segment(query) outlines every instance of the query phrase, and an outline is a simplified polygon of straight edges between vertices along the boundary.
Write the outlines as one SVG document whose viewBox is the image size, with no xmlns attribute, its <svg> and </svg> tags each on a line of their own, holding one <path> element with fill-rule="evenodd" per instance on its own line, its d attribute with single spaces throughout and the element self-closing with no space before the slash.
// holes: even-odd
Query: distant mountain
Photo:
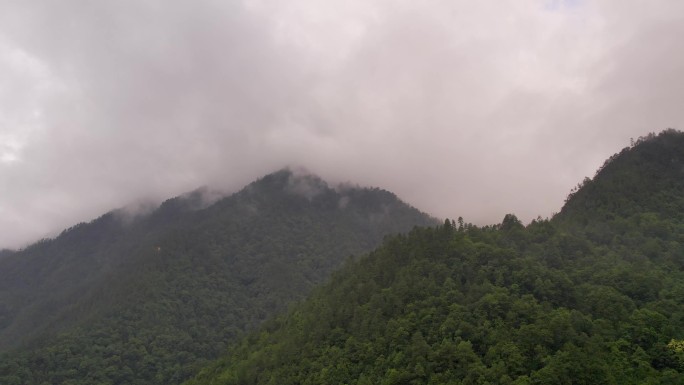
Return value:
<svg viewBox="0 0 684 385">
<path fill-rule="evenodd" d="M 507 215 L 500 225 L 481 227 L 448 221 L 438 228 L 416 228 L 407 235 L 394 236 L 367 256 L 348 263 L 308 299 L 267 323 L 229 349 L 229 354 L 201 371 L 188 385 L 269 384 L 517 384 L 684 384 L 684 219 L 683 200 L 684 133 L 669 130 L 643 139 L 609 160 L 593 179 L 584 182 L 554 219 L 535 221 L 526 227 L 513 215 Z"/>
<path fill-rule="evenodd" d="M 304 295 L 352 255 L 363 253 L 379 245 L 385 235 L 408 231 L 415 226 L 435 225 L 435 220 L 400 201 L 394 194 L 375 188 L 342 187 L 332 188 L 315 176 L 283 170 L 257 180 L 239 192 L 216 201 L 203 189 L 169 200 L 150 213 L 136 215 L 123 209 L 111 212 L 91 222 L 72 227 L 54 239 L 44 240 L 0 259 L 0 350 L 6 352 L 0 359 L 0 384 L 174 384 L 185 380 L 204 363 L 224 352 L 226 344 Z"/>
</svg>

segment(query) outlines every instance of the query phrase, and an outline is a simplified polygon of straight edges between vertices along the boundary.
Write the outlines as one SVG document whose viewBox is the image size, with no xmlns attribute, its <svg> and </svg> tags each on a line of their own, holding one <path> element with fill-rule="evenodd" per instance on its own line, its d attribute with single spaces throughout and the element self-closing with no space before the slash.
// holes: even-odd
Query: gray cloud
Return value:
<svg viewBox="0 0 684 385">
<path fill-rule="evenodd" d="M 682 128 L 684 53 L 684 4 L 668 1 L 552 1 L 534 0 L 510 2 L 313 0 L 175 1 L 81 1 L 0 0 L 0 246 L 14 247 L 137 200 L 166 198 L 207 184 L 232 191 L 265 173 L 287 165 L 303 166 L 333 183 L 348 181 L 392 190 L 405 200 L 439 217 L 458 217 L 480 224 L 499 222 L 510 211 L 525 220 L 557 212 L 570 189 L 633 138 L 669 127 Z"/>
</svg>

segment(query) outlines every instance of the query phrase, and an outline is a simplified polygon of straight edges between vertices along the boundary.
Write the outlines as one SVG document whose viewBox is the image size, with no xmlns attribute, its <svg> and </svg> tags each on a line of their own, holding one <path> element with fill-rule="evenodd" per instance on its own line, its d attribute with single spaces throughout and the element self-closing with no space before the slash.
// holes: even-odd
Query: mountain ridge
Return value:
<svg viewBox="0 0 684 385">
<path fill-rule="evenodd" d="M 7 363 L 22 361 L 19 367 L 32 367 L 36 373 L 52 373 L 45 378 L 24 378 L 23 382 L 101 381 L 117 373 L 103 374 L 108 366 L 119 367 L 123 382 L 177 383 L 188 376 L 200 362 L 216 355 L 225 343 L 293 300 L 300 298 L 348 257 L 372 249 L 386 234 L 408 230 L 415 225 L 434 225 L 435 220 L 398 200 L 395 195 L 379 189 L 352 188 L 337 192 L 319 178 L 281 170 L 261 178 L 235 193 L 202 208 L 201 191 L 164 201 L 156 210 L 125 223 L 117 212 L 110 212 L 88 223 L 74 226 L 54 239 L 42 241 L 0 260 L 0 345 L 3 349 L 29 347 Z M 50 354 L 51 349 L 67 349 L 73 357 L 88 353 L 90 372 L 70 373 L 72 363 L 56 360 Z M 157 368 L 157 372 L 134 359 L 139 341 L 147 341 L 149 351 L 144 354 Z M 9 382 L 12 370 L 0 367 L 0 378 Z M 117 362 L 112 362 L 107 346 L 117 350 Z M 47 367 L 35 368 L 36 356 L 47 362 Z"/>
<path fill-rule="evenodd" d="M 416 228 L 407 235 L 394 236 L 368 255 L 346 264 L 303 302 L 251 333 L 185 385 L 276 384 L 518 384 L 684 384 L 684 353 L 676 348 L 684 339 L 684 220 L 681 199 L 653 199 L 652 192 L 683 199 L 678 170 L 667 169 L 662 157 L 675 156 L 675 163 L 684 162 L 684 133 L 668 131 L 641 140 L 612 159 L 590 180 L 573 193 L 559 215 L 523 226 L 514 215 L 507 215 L 501 224 L 481 227 L 448 221 L 436 228 Z M 656 185 L 644 185 L 642 178 L 657 180 Z M 615 206 L 612 197 L 625 199 Z"/>
</svg>

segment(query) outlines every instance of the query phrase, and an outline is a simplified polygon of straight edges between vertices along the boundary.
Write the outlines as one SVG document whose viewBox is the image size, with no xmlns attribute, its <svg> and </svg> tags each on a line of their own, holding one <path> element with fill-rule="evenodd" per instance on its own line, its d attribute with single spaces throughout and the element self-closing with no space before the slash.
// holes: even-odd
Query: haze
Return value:
<svg viewBox="0 0 684 385">
<path fill-rule="evenodd" d="M 0 248 L 21 246 L 113 209 L 139 200 L 168 198 L 203 185 L 233 191 L 254 179 L 288 165 L 304 167 L 332 183 L 345 181 L 390 189 L 407 202 L 439 218 L 462 216 L 475 224 L 499 223 L 506 213 L 514 213 L 525 221 L 557 212 L 571 188 L 595 171 L 608 157 L 641 135 L 684 126 L 684 2 L 627 0 L 505 1 L 312 0 L 168 1 L 0 0 Z"/>
</svg>

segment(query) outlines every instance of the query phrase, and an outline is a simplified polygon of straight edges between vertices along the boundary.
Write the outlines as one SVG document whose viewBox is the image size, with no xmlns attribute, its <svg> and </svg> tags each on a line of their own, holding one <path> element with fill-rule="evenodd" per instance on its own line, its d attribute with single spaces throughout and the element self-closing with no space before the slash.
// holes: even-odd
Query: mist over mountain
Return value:
<svg viewBox="0 0 684 385">
<path fill-rule="evenodd" d="M 605 157 L 649 129 L 684 128 L 683 92 L 680 84 L 684 74 L 684 3 L 676 0 L 522 0 L 518 1 L 312 0 L 197 0 L 185 2 L 122 0 L 112 2 L 0 0 L 0 248 L 17 248 L 142 197 L 160 201 L 204 185 L 235 191 L 256 178 L 285 165 L 303 165 L 328 181 L 382 186 L 434 216 L 464 217 L 481 226 L 497 222 L 510 211 L 526 222 L 558 211 L 569 189 L 600 166 Z"/>
<path fill-rule="evenodd" d="M 648 135 L 609 159 L 593 179 L 587 179 L 572 191 L 560 213 L 549 220 L 535 220 L 526 227 L 511 213 L 500 224 L 481 227 L 459 221 L 447 221 L 437 228 L 416 228 L 408 234 L 388 238 L 381 247 L 362 258 L 347 263 L 305 301 L 272 320 L 229 349 L 228 355 L 206 368 L 186 385 L 271 384 L 619 384 L 684 384 L 684 133 L 668 130 L 656 135 Z"/>
<path fill-rule="evenodd" d="M 386 235 L 407 231 L 416 226 L 435 225 L 435 220 L 398 200 L 395 195 L 382 189 L 345 186 L 333 188 L 316 176 L 286 169 L 265 176 L 233 194 L 218 200 L 204 188 L 166 201 L 154 210 L 114 210 L 88 223 L 77 224 L 53 239 L 47 239 L 0 258 L 0 353 L 0 382 L 4 384 L 79 383 L 174 384 L 187 378 L 206 362 L 219 356 L 229 342 L 309 292 L 350 256 L 362 254 L 377 246 Z"/>
<path fill-rule="evenodd" d="M 17 252 L 3 251 L 0 264 L 0 382 L 13 385 L 29 383 L 100 384 L 351 384 L 681 384 L 684 376 L 684 133 L 667 130 L 643 137 L 608 159 L 592 178 L 584 179 L 568 196 L 562 209 L 551 219 L 539 218 L 526 226 L 512 213 L 495 225 L 477 226 L 460 218 L 437 225 L 436 220 L 401 202 L 389 191 L 345 185 L 333 188 L 316 176 L 300 171 L 284 170 L 267 175 L 226 198 L 202 188 L 165 202 L 158 207 L 116 210 Z"/>
</svg>

